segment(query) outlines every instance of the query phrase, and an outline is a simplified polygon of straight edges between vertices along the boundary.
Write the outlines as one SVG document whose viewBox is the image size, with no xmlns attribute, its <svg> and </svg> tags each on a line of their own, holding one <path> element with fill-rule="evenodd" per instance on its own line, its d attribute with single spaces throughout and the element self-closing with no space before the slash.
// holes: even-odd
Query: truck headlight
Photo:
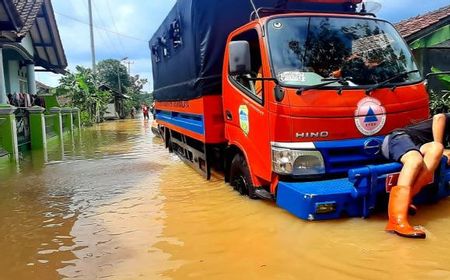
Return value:
<svg viewBox="0 0 450 280">
<path fill-rule="evenodd" d="M 315 150 L 299 150 L 282 148 L 276 147 L 272 147 L 272 163 L 274 172 L 281 175 L 316 175 L 325 173 L 325 167 L 323 157 L 319 151 Z"/>
</svg>

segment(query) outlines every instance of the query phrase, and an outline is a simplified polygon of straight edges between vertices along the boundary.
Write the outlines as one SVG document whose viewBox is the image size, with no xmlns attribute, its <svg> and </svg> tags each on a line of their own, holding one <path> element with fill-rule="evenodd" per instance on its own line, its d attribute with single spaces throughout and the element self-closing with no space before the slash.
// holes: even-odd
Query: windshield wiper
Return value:
<svg viewBox="0 0 450 280">
<path fill-rule="evenodd" d="M 376 89 L 380 88 L 384 86 L 390 82 L 404 76 L 408 75 L 412 73 L 419 72 L 419 70 L 410 70 L 412 71 L 408 71 L 400 73 L 383 81 L 384 82 L 377 83 L 371 87 L 370 87 L 365 91 L 366 95 L 370 95 L 370 93 Z M 395 91 L 395 86 L 393 88 Z"/>
<path fill-rule="evenodd" d="M 300 95 L 305 91 L 313 89 L 318 89 L 337 82 L 338 83 L 339 83 L 342 85 L 349 86 L 348 81 L 351 81 L 352 78 L 351 77 L 348 77 L 344 78 L 325 78 L 320 81 L 324 81 L 324 83 L 308 86 L 304 86 L 300 88 L 297 90 L 297 94 Z"/>
</svg>

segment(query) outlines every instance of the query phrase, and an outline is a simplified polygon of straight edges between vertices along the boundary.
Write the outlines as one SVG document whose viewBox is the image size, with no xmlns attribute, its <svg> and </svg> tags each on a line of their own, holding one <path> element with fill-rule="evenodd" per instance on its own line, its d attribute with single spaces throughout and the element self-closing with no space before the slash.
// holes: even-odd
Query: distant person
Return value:
<svg viewBox="0 0 450 280">
<path fill-rule="evenodd" d="M 433 179 L 434 173 L 438 166 L 444 152 L 446 156 L 450 155 L 449 150 L 444 150 L 444 143 L 448 143 L 450 139 L 450 114 L 438 114 L 432 118 L 416 124 L 408 126 L 402 129 L 397 129 L 385 137 L 382 147 L 383 154 L 387 159 L 400 162 L 403 164 L 398 180 L 397 185 L 392 188 L 390 193 L 388 210 L 389 220 L 386 231 L 393 232 L 403 237 L 418 238 L 425 238 L 426 234 L 422 229 L 410 226 L 407 216 L 409 207 L 415 210 L 415 206 L 411 204 L 412 198 L 421 191 L 423 187 L 431 183 Z"/>
<path fill-rule="evenodd" d="M 131 109 L 131 110 L 130 114 L 132 119 L 136 118 L 135 117 L 136 112 L 136 108 L 133 106 Z"/>
<path fill-rule="evenodd" d="M 144 104 L 143 103 L 142 108 L 144 119 L 145 121 L 145 119 L 149 120 L 149 109 L 148 105 Z"/>
</svg>

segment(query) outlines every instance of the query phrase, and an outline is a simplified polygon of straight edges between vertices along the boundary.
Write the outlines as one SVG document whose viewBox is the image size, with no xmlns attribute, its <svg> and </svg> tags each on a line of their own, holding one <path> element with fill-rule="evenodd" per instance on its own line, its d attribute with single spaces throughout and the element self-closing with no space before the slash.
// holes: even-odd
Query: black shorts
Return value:
<svg viewBox="0 0 450 280">
<path fill-rule="evenodd" d="M 385 158 L 395 161 L 400 162 L 402 156 L 410 151 L 418 151 L 420 154 L 420 146 L 416 145 L 411 139 L 409 135 L 403 132 L 394 132 L 385 137 L 383 144 L 382 151 Z"/>
</svg>

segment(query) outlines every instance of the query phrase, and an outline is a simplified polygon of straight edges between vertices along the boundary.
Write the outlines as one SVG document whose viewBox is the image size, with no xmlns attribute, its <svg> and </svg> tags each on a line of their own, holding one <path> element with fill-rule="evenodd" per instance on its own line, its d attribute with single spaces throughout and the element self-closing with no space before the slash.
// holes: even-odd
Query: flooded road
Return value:
<svg viewBox="0 0 450 280">
<path fill-rule="evenodd" d="M 217 175 L 209 182 L 164 149 L 159 139 L 153 137 L 149 125 L 141 120 L 127 120 L 101 124 L 66 139 L 63 144 L 53 143 L 48 151 L 24 155 L 19 166 L 0 165 L 0 279 L 327 279 L 450 279 L 450 199 L 444 200 L 435 205 L 420 207 L 418 215 L 410 220 L 415 224 L 423 224 L 427 229 L 428 238 L 424 240 L 411 240 L 384 233 L 385 214 L 376 215 L 366 220 L 356 218 L 321 222 L 305 222 L 267 202 L 250 200 L 237 194 Z"/>
</svg>

